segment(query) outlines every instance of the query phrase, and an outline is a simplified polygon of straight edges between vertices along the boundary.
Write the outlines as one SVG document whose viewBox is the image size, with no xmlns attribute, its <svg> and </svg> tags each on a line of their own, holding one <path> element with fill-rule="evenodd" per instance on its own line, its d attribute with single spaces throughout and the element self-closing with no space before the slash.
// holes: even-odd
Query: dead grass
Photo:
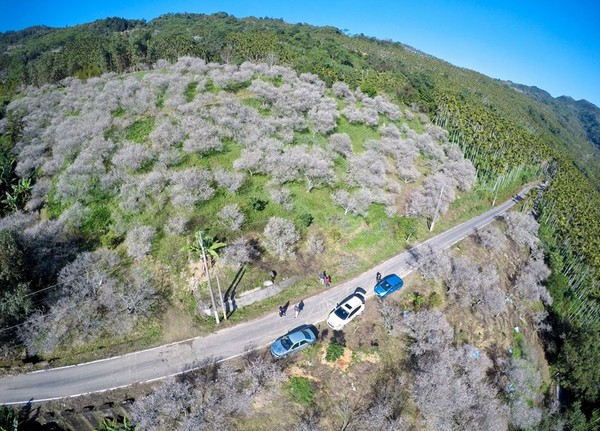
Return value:
<svg viewBox="0 0 600 431">
<path fill-rule="evenodd" d="M 180 308 L 174 307 L 168 307 L 163 315 L 163 321 L 162 326 L 163 330 L 162 337 L 164 343 L 169 343 L 194 337 L 201 333 L 190 317 L 188 313 Z"/>
</svg>

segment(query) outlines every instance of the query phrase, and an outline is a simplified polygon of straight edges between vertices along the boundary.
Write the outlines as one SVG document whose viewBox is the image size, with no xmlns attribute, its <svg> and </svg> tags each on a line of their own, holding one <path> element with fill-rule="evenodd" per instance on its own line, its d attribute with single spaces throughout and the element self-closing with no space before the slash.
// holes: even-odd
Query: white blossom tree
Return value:
<svg viewBox="0 0 600 431">
<path fill-rule="evenodd" d="M 232 204 L 228 204 L 222 207 L 218 214 L 218 217 L 221 223 L 225 225 L 229 229 L 233 231 L 239 230 L 243 223 L 245 218 L 238 205 L 234 203 Z"/>
<path fill-rule="evenodd" d="M 287 257 L 295 257 L 295 247 L 300 237 L 292 221 L 278 217 L 271 217 L 268 222 L 264 230 L 263 234 L 265 238 L 265 246 L 282 261 Z"/>
</svg>

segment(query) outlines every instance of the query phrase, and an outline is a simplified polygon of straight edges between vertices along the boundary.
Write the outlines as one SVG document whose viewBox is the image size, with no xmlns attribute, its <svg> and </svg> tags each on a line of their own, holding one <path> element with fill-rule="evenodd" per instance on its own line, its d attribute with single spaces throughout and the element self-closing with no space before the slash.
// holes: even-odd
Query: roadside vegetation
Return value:
<svg viewBox="0 0 600 431">
<path fill-rule="evenodd" d="M 417 272 L 409 276 L 405 288 L 385 299 L 368 301 L 367 312 L 340 331 L 331 331 L 322 325 L 319 344 L 286 360 L 272 361 L 266 351 L 252 352 L 234 368 L 235 379 L 253 378 L 260 390 L 249 384 L 225 384 L 218 376 L 232 375 L 230 365 L 205 364 L 204 370 L 161 384 L 156 391 L 135 401 L 132 411 L 133 424 L 139 423 L 141 429 L 185 429 L 192 420 L 194 429 L 210 428 L 248 430 L 254 429 L 277 430 L 284 422 L 294 430 L 317 429 L 376 430 L 451 429 L 458 425 L 465 429 L 547 429 L 558 426 L 551 389 L 550 367 L 543 354 L 542 336 L 551 329 L 545 322 L 544 305 L 553 302 L 542 282 L 551 274 L 544 263 L 537 234 L 538 225 L 529 214 L 515 212 L 455 246 L 450 253 L 425 248 L 419 256 Z M 192 399 L 221 396 L 219 404 L 208 403 L 192 410 L 201 414 L 183 414 Z M 240 386 L 246 388 L 256 397 L 250 402 L 238 394 Z M 217 386 L 208 388 L 203 382 L 205 374 L 216 378 Z M 191 381 L 188 396 L 181 389 Z M 219 392 L 228 387 L 227 394 Z"/>
</svg>

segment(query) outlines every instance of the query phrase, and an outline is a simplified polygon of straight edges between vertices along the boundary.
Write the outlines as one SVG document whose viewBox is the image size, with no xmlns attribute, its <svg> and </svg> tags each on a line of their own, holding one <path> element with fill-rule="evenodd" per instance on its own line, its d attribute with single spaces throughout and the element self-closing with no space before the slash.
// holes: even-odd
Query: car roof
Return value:
<svg viewBox="0 0 600 431">
<path fill-rule="evenodd" d="M 402 281 L 402 280 L 398 275 L 394 274 L 389 274 L 382 279 L 381 282 L 386 281 L 391 284 L 397 284 L 397 283 Z"/>
<path fill-rule="evenodd" d="M 292 343 L 296 343 L 302 340 L 310 340 L 316 338 L 315 331 L 308 325 L 297 328 L 293 330 L 287 334 L 288 337 Z M 310 334 L 312 334 L 312 337 L 307 337 L 303 331 L 307 331 Z"/>
<path fill-rule="evenodd" d="M 346 298 L 341 304 L 340 302 L 340 307 L 343 307 L 347 309 L 353 309 L 363 304 L 363 301 L 359 296 L 355 295 L 351 295 L 353 296 Z"/>
</svg>

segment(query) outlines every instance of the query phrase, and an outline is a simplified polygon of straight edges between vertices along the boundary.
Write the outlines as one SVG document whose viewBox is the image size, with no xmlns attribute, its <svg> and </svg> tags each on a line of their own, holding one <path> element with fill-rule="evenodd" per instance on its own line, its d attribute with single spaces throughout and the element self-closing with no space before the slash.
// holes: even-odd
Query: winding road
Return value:
<svg viewBox="0 0 600 431">
<path fill-rule="evenodd" d="M 140 382 L 147 382 L 160 379 L 186 371 L 198 360 L 212 356 L 226 360 L 243 354 L 246 346 L 260 347 L 266 345 L 289 330 L 303 323 L 318 323 L 326 320 L 328 314 L 338 301 L 353 292 L 356 286 L 366 287 L 368 297 L 375 296 L 372 288 L 376 271 L 386 274 L 394 272 L 403 277 L 413 271 L 415 264 L 414 250 L 424 244 L 430 244 L 437 248 L 446 249 L 503 214 L 525 196 L 532 187 L 528 186 L 511 199 L 472 219 L 434 237 L 386 261 L 353 279 L 305 299 L 305 306 L 299 317 L 295 319 L 292 311 L 282 318 L 275 312 L 254 320 L 223 329 L 211 334 L 124 355 L 76 365 L 50 369 L 0 378 L 0 404 L 24 404 L 30 401 L 39 402 L 110 390 Z"/>
</svg>

